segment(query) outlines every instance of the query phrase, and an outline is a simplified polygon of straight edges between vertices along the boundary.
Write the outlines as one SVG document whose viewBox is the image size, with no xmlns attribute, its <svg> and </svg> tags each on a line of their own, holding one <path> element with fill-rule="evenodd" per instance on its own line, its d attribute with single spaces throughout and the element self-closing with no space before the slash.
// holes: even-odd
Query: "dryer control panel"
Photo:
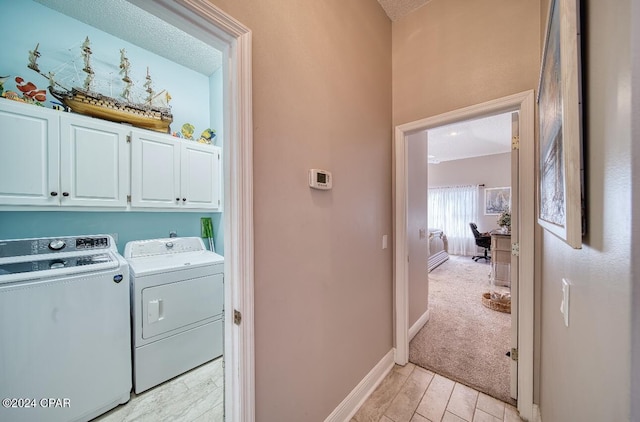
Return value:
<svg viewBox="0 0 640 422">
<path fill-rule="evenodd" d="M 135 258 L 140 257 L 173 254 L 186 253 L 190 252 L 207 251 L 201 238 L 195 237 L 182 237 L 180 238 L 170 238 L 156 239 L 140 241 L 136 241 L 128 243 L 125 248 L 125 258 Z"/>
</svg>

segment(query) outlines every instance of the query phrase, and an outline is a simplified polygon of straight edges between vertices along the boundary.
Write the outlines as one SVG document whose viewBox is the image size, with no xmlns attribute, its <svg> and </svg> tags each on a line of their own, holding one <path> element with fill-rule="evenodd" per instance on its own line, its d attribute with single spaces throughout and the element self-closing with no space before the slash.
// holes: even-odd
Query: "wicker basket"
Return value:
<svg viewBox="0 0 640 422">
<path fill-rule="evenodd" d="M 505 313 L 511 313 L 511 301 L 506 302 L 504 303 L 496 301 L 491 299 L 491 294 L 488 292 L 482 294 L 482 301 L 483 305 L 493 310 Z"/>
</svg>

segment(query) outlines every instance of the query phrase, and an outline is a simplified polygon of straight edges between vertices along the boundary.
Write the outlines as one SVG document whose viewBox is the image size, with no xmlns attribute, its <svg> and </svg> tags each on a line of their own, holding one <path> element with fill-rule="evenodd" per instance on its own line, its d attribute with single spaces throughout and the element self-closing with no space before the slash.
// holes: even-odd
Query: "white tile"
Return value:
<svg viewBox="0 0 640 422">
<path fill-rule="evenodd" d="M 522 420 L 519 416 L 517 409 L 513 406 L 509 404 L 505 404 L 505 409 L 504 422 L 522 422 Z"/>
<path fill-rule="evenodd" d="M 221 362 L 213 361 L 144 392 L 138 395 L 133 394 L 129 402 L 99 417 L 94 421 L 105 422 L 153 422 L 167 420 L 178 420 L 188 422 L 197 420 L 206 415 L 202 422 L 210 420 L 215 421 L 222 420 L 223 416 L 217 419 L 215 408 L 223 415 L 224 384 L 217 379 L 222 367 Z M 219 381 L 222 385 L 218 385 Z"/>
<path fill-rule="evenodd" d="M 194 422 L 224 422 L 224 408 L 223 404 L 221 404 L 211 409 L 193 421 Z"/>
<path fill-rule="evenodd" d="M 415 366 L 414 372 L 415 371 L 420 371 L 428 374 L 432 377 L 435 376 L 435 372 L 434 374 L 433 372 L 418 366 Z"/>
<path fill-rule="evenodd" d="M 475 414 L 473 418 L 473 422 L 503 422 L 502 418 L 498 418 L 494 416 L 479 409 L 476 409 L 476 410 Z"/>
<path fill-rule="evenodd" d="M 414 370 L 402 387 L 385 412 L 385 416 L 389 417 L 393 422 L 409 422 L 433 377 L 433 376 L 424 371 Z"/>
<path fill-rule="evenodd" d="M 428 419 L 422 416 L 417 413 L 415 413 L 412 418 L 410 422 L 433 422 Z"/>
<path fill-rule="evenodd" d="M 358 410 L 354 416 L 354 419 L 359 422 L 374 421 L 378 421 L 382 416 L 404 383 L 407 379 L 407 377 L 397 372 L 392 370 L 383 380 L 380 384 Z"/>
<path fill-rule="evenodd" d="M 180 378 L 188 387 L 190 389 L 212 388 L 220 386 L 220 381 L 223 377 L 222 359 L 220 358 L 191 370 L 180 377 Z"/>
<path fill-rule="evenodd" d="M 440 421 L 444 415 L 450 396 L 455 384 L 453 381 L 436 374 L 433 378 L 416 411 L 420 415 L 432 421 Z"/>
<path fill-rule="evenodd" d="M 411 373 L 416 367 L 415 365 L 411 363 L 407 363 L 406 365 L 402 366 L 398 365 L 394 365 L 393 370 L 403 375 L 408 377 Z"/>
<path fill-rule="evenodd" d="M 444 415 L 442 419 L 442 422 L 471 422 L 459 417 L 458 416 L 447 411 Z"/>
<path fill-rule="evenodd" d="M 472 420 L 476 406 L 478 395 L 477 391 L 460 383 L 456 383 L 446 410 L 468 421 Z"/>
<path fill-rule="evenodd" d="M 505 403 L 483 393 L 480 393 L 478 399 L 476 407 L 481 410 L 502 420 L 504 418 L 505 408 Z"/>
</svg>

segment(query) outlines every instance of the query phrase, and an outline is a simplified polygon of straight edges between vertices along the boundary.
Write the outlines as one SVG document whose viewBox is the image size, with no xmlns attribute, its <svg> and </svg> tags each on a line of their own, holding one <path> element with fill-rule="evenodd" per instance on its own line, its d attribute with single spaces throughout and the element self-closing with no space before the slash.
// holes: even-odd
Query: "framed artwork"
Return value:
<svg viewBox="0 0 640 422">
<path fill-rule="evenodd" d="M 583 194 L 582 184 L 583 176 L 582 155 L 580 68 L 580 49 L 578 0 L 552 0 L 548 17 L 538 91 L 539 125 L 539 150 L 538 211 L 538 223 L 544 228 L 560 238 L 574 248 L 581 248 L 583 228 Z"/>
<path fill-rule="evenodd" d="M 484 190 L 485 196 L 485 210 L 484 215 L 498 215 L 505 211 L 510 210 L 511 204 L 511 187 L 499 187 L 497 188 L 487 188 Z"/>
</svg>

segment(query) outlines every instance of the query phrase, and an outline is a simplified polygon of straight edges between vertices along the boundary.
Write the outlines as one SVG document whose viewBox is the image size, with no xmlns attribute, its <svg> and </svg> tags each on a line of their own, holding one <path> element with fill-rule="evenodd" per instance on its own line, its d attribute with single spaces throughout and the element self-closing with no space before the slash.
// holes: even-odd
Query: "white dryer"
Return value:
<svg viewBox="0 0 640 422">
<path fill-rule="evenodd" d="M 133 376 L 134 392 L 139 393 L 222 355 L 223 349 L 224 257 L 206 249 L 201 239 L 196 237 L 145 240 L 129 242 L 125 248 L 125 257 L 130 264 L 133 359 Z"/>
</svg>

